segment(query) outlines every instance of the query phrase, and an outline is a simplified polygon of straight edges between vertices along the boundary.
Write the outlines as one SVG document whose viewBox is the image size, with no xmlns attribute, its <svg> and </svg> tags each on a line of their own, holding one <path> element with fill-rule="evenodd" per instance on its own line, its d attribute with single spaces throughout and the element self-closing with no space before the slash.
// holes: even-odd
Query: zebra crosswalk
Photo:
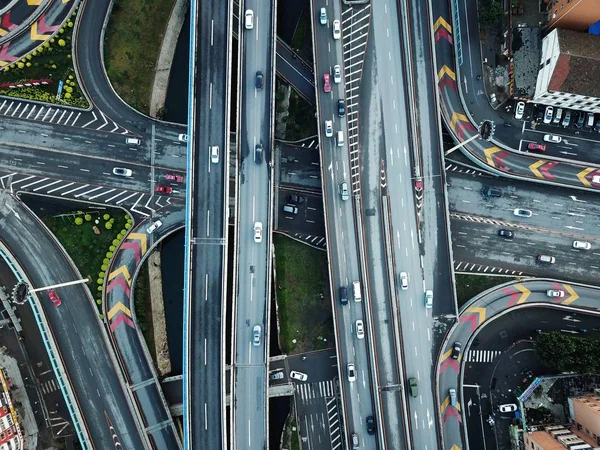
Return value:
<svg viewBox="0 0 600 450">
<path fill-rule="evenodd" d="M 55 391 L 58 390 L 58 385 L 54 379 L 52 379 L 47 381 L 40 383 L 41 389 L 43 394 L 45 395 Z"/>
<path fill-rule="evenodd" d="M 314 400 L 326 397 L 334 396 L 335 391 L 333 379 L 328 381 L 323 381 L 315 383 L 311 383 L 297 384 L 296 387 L 298 393 L 303 403 L 309 403 Z"/>
<path fill-rule="evenodd" d="M 503 352 L 496 350 L 469 350 L 465 356 L 465 361 L 469 362 L 486 363 L 492 362 Z"/>
</svg>

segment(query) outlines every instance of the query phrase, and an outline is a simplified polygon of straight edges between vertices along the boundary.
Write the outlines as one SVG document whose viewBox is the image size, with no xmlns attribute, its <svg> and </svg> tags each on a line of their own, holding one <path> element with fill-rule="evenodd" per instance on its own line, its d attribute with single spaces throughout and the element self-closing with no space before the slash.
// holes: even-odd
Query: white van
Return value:
<svg viewBox="0 0 600 450">
<path fill-rule="evenodd" d="M 337 146 L 341 147 L 342 146 L 344 145 L 344 135 L 343 131 L 338 131 L 336 136 L 336 140 Z"/>
<path fill-rule="evenodd" d="M 353 289 L 354 301 L 356 302 L 360 302 L 362 298 L 361 293 L 361 286 L 359 281 L 354 281 L 353 284 Z"/>
<path fill-rule="evenodd" d="M 137 146 L 141 145 L 141 139 L 135 138 L 133 138 L 129 137 L 131 138 L 126 138 L 126 144 L 133 145 L 137 145 Z"/>
</svg>

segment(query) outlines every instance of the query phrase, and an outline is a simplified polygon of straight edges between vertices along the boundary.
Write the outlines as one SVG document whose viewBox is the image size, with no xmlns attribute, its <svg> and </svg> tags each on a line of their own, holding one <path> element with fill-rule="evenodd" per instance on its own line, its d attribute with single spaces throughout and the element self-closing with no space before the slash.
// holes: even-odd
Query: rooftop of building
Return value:
<svg viewBox="0 0 600 450">
<path fill-rule="evenodd" d="M 560 54 L 549 85 L 548 90 L 566 92 L 600 99 L 600 37 L 584 33 L 557 29 Z"/>
</svg>

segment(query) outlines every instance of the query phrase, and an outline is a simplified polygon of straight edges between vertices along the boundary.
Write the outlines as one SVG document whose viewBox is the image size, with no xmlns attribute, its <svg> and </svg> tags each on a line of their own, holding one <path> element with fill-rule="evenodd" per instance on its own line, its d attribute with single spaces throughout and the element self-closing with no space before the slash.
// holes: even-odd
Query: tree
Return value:
<svg viewBox="0 0 600 450">
<path fill-rule="evenodd" d="M 79 217 L 75 218 L 75 224 L 77 225 L 79 225 L 83 224 L 83 219 Z"/>
<path fill-rule="evenodd" d="M 584 338 L 567 336 L 560 332 L 541 333 L 537 338 L 535 345 L 537 353 L 547 367 L 557 373 L 564 372 L 593 373 L 597 373 L 600 369 L 600 342 L 595 340 Z"/>
<path fill-rule="evenodd" d="M 479 20 L 481 25 L 488 26 L 496 25 L 500 24 L 506 15 L 506 12 L 500 2 L 493 0 L 481 0 L 479 7 Z"/>
</svg>

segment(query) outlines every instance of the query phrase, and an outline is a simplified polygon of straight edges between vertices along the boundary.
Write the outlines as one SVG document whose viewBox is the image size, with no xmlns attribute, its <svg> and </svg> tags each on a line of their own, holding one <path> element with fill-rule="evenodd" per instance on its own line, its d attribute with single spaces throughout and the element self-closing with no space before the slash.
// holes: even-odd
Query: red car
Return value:
<svg viewBox="0 0 600 450">
<path fill-rule="evenodd" d="M 543 152 L 546 150 L 546 146 L 541 144 L 529 143 L 527 148 L 531 151 L 542 152 Z"/>
<path fill-rule="evenodd" d="M 55 307 L 57 307 L 61 305 L 61 300 L 57 293 L 53 290 L 49 290 L 48 293 L 48 295 L 51 301 Z"/>
<path fill-rule="evenodd" d="M 330 77 L 329 73 L 325 73 L 324 75 L 323 73 L 323 80 L 324 84 L 323 88 L 325 93 L 327 93 L 331 92 Z"/>
<path fill-rule="evenodd" d="M 155 192 L 166 194 L 168 194 L 172 193 L 172 188 L 168 186 L 159 185 L 155 185 L 155 189 L 154 187 Z"/>
<path fill-rule="evenodd" d="M 163 177 L 168 181 L 181 182 L 183 181 L 183 176 L 176 174 L 167 174 Z"/>
</svg>

